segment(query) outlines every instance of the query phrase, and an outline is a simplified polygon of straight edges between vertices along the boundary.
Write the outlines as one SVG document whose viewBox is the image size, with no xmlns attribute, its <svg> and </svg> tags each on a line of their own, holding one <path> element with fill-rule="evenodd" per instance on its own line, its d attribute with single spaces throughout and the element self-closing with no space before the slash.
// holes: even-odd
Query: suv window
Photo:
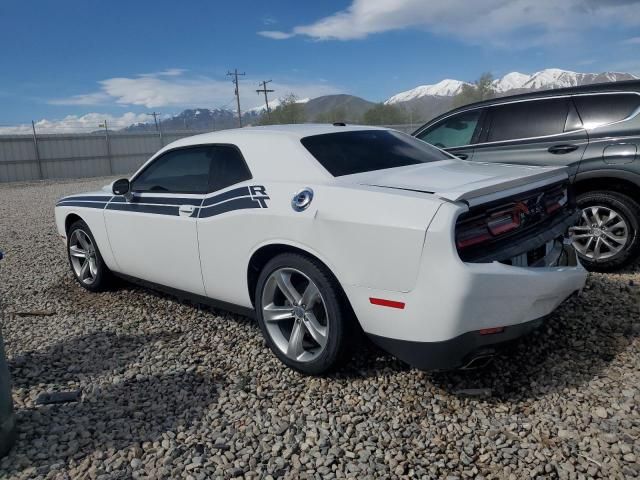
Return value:
<svg viewBox="0 0 640 480">
<path fill-rule="evenodd" d="M 152 162 L 133 182 L 133 191 L 142 192 L 198 193 L 203 194 L 207 192 L 209 184 L 211 157 L 211 148 L 207 146 L 178 149 L 167 152 Z"/>
<path fill-rule="evenodd" d="M 334 176 L 340 176 L 404 166 L 450 159 L 450 156 L 424 142 L 402 133 L 389 130 L 362 130 L 316 135 L 303 138 L 301 142 L 320 164 Z"/>
<path fill-rule="evenodd" d="M 585 128 L 592 128 L 596 126 L 607 124 L 620 121 L 630 116 L 640 105 L 640 96 L 635 94 L 601 94 L 597 95 L 574 96 L 573 99 L 584 124 Z"/>
<path fill-rule="evenodd" d="M 209 191 L 213 192 L 243 181 L 250 180 L 252 176 L 241 153 L 237 147 L 230 145 L 216 145 L 211 147 L 213 160 L 210 175 L 210 187 Z"/>
<path fill-rule="evenodd" d="M 527 101 L 495 106 L 490 109 L 491 123 L 486 142 L 490 142 L 537 137 L 563 133 L 568 111 L 568 100 L 564 99 L 551 99 Z"/>
<path fill-rule="evenodd" d="M 452 116 L 433 126 L 418 135 L 418 138 L 435 146 L 441 148 L 448 148 L 468 145 L 473 142 L 473 135 L 476 130 L 481 113 L 480 109 Z"/>
</svg>

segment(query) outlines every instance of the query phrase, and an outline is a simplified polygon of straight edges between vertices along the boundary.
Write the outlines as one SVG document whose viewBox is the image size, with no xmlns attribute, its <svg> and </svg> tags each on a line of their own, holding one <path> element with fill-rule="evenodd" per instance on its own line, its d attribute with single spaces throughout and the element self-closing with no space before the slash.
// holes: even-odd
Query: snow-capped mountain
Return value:
<svg viewBox="0 0 640 480">
<path fill-rule="evenodd" d="M 534 73 L 530 77 L 520 88 L 536 90 L 541 89 L 548 89 L 568 87 L 597 83 L 627 80 L 638 78 L 628 73 L 611 72 L 597 73 L 581 73 L 551 68 L 553 69 L 547 69 Z"/>
<path fill-rule="evenodd" d="M 522 88 L 529 81 L 532 76 L 518 72 L 512 72 L 507 74 L 501 78 L 493 81 L 493 87 L 496 92 L 502 93 L 510 90 Z"/>
<path fill-rule="evenodd" d="M 637 79 L 633 74 L 615 72 L 593 73 L 581 73 L 551 68 L 536 72 L 530 75 L 518 72 L 511 72 L 493 81 L 493 86 L 496 93 L 502 94 L 515 90 L 533 90 L 561 88 L 596 83 Z M 385 103 L 390 104 L 402 103 L 430 96 L 443 96 L 448 97 L 457 95 L 467 82 L 451 79 L 446 79 L 432 85 L 422 85 L 410 90 L 399 93 L 389 98 Z"/>
<path fill-rule="evenodd" d="M 407 91 L 401 92 L 388 99 L 385 103 L 388 104 L 392 104 L 410 101 L 421 97 L 430 96 L 453 96 L 459 93 L 464 85 L 469 83 L 451 79 L 445 79 L 433 85 L 423 85 Z"/>
</svg>

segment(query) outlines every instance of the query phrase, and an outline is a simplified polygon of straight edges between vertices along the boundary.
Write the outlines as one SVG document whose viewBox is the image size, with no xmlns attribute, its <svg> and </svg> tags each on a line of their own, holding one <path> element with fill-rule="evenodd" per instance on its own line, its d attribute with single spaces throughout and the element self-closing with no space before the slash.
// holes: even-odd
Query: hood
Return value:
<svg viewBox="0 0 640 480">
<path fill-rule="evenodd" d="M 430 193 L 451 201 L 468 200 L 496 193 L 514 194 L 513 189 L 524 191 L 567 179 L 566 169 L 562 167 L 540 167 L 487 163 L 456 160 L 452 159 L 429 163 L 363 173 L 346 176 L 341 179 L 363 185 L 374 186 Z"/>
</svg>

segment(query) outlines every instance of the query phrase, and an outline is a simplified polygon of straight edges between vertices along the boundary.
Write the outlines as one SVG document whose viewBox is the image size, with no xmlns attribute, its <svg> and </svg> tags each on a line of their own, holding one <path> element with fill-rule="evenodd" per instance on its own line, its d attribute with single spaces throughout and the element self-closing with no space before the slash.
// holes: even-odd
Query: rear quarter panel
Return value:
<svg viewBox="0 0 640 480">
<path fill-rule="evenodd" d="M 198 233 L 205 286 L 208 296 L 244 306 L 251 306 L 247 285 L 247 273 L 249 258 L 261 247 L 272 244 L 290 245 L 308 252 L 323 261 L 343 285 L 360 285 L 384 290 L 409 291 L 415 284 L 419 268 L 426 229 L 441 203 L 426 194 L 406 192 L 393 193 L 389 190 L 360 187 L 317 184 L 299 184 L 270 182 L 264 184 L 269 195 L 268 208 L 237 211 L 215 217 L 199 219 Z M 291 206 L 292 197 L 301 188 L 308 186 L 314 190 L 314 198 L 309 209 L 296 213 Z"/>
</svg>

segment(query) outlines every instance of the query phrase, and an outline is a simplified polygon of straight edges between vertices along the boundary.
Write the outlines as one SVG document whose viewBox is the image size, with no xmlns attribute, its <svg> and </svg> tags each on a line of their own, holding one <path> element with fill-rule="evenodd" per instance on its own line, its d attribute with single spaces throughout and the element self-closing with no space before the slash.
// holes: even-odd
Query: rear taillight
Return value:
<svg viewBox="0 0 640 480">
<path fill-rule="evenodd" d="M 550 214 L 564 207 L 568 202 L 568 193 L 566 188 L 563 188 L 558 191 L 553 192 L 547 195 L 545 199 L 545 209 L 548 214 Z"/>
<path fill-rule="evenodd" d="M 486 218 L 477 219 L 459 224 L 456 231 L 456 243 L 458 248 L 464 248 L 476 245 L 519 228 L 521 224 L 520 215 L 521 209 L 516 205 L 508 209 L 497 212 Z"/>
<path fill-rule="evenodd" d="M 508 232 L 514 230 L 519 227 L 521 223 L 520 216 L 521 209 L 517 204 L 516 206 L 508 210 L 493 214 L 488 218 L 487 223 L 488 228 L 492 235 L 497 236 Z"/>
<path fill-rule="evenodd" d="M 509 203 L 489 208 L 481 213 L 473 215 L 469 213 L 460 218 L 456 227 L 456 243 L 458 250 L 478 245 L 517 230 L 523 227 L 535 224 L 567 206 L 569 199 L 567 185 L 560 185 L 545 192 L 534 192 Z"/>
<path fill-rule="evenodd" d="M 485 222 L 469 225 L 457 228 L 456 239 L 457 248 L 464 248 L 479 244 L 492 238 L 492 237 Z"/>
</svg>

